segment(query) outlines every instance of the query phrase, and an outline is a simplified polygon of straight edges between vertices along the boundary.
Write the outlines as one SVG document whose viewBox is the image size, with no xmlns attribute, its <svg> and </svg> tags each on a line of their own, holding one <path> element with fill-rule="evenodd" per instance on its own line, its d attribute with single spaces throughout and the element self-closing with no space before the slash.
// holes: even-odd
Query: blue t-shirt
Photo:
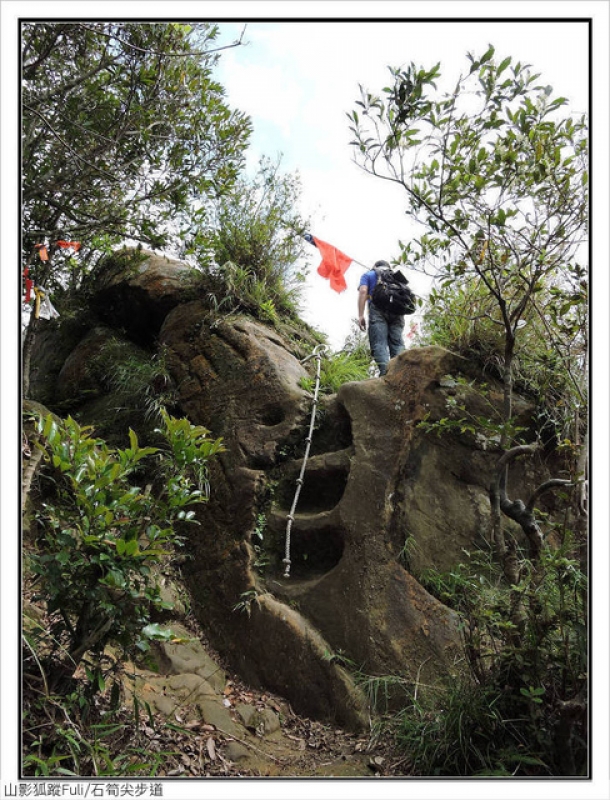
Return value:
<svg viewBox="0 0 610 800">
<path fill-rule="evenodd" d="M 360 279 L 359 288 L 362 286 L 367 286 L 368 292 L 367 300 L 371 301 L 370 300 L 374 289 L 377 282 L 377 272 L 374 270 L 370 270 L 370 271 L 363 273 Z"/>
</svg>

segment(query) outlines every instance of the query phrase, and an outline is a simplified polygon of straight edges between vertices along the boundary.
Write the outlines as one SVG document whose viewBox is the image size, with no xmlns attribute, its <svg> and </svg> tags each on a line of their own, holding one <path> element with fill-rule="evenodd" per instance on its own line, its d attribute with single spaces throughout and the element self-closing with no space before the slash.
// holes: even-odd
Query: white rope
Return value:
<svg viewBox="0 0 610 800">
<path fill-rule="evenodd" d="M 297 485 L 293 502 L 287 518 L 285 554 L 283 561 L 285 565 L 284 577 L 289 577 L 291 564 L 290 553 L 290 549 L 291 529 L 301 489 L 304 482 L 304 475 L 309 454 L 316 414 L 320 381 L 321 360 L 323 355 L 329 348 L 324 345 L 318 345 L 314 349 L 311 355 L 299 362 L 303 364 L 315 357 L 317 359 L 315 387 L 309 428 L 303 460 L 299 476 L 296 482 Z"/>
</svg>

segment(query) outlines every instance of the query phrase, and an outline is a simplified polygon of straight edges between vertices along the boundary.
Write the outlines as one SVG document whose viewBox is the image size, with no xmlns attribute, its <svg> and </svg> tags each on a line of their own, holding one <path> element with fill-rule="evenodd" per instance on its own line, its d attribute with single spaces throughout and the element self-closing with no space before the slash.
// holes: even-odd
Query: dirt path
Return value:
<svg viewBox="0 0 610 800">
<path fill-rule="evenodd" d="M 283 721 L 281 730 L 265 735 L 250 733 L 242 738 L 227 734 L 207 723 L 191 723 L 186 730 L 170 727 L 161 719 L 156 719 L 154 728 L 143 724 L 138 738 L 141 746 L 146 746 L 148 751 L 166 752 L 157 774 L 160 777 L 327 777 L 371 778 L 375 776 L 404 775 L 407 764 L 381 742 L 374 743 L 369 736 L 357 736 L 296 715 L 291 715 Z M 264 702 L 273 705 L 280 699 L 264 695 Z"/>
<path fill-rule="evenodd" d="M 369 778 L 377 776 L 404 776 L 409 774 L 408 759 L 394 750 L 389 736 L 373 735 L 372 730 L 356 734 L 296 714 L 284 698 L 248 686 L 229 670 L 212 648 L 195 620 L 183 618 L 180 623 L 171 623 L 174 640 L 160 644 L 154 659 L 142 665 L 121 664 L 123 699 L 120 712 L 110 711 L 110 688 L 102 695 L 97 695 L 89 725 L 79 726 L 84 738 L 93 738 L 92 725 L 111 722 L 116 731 L 104 744 L 117 776 L 130 777 L 141 776 L 162 778 L 249 777 L 276 777 Z M 35 703 L 40 696 L 39 675 L 29 653 L 25 653 L 24 705 L 28 710 L 24 732 L 24 754 L 43 754 L 29 730 L 36 731 L 54 718 L 54 703 Z M 47 623 L 42 607 L 29 601 L 25 608 L 25 617 L 43 626 Z M 95 759 L 82 756 L 78 764 L 79 774 L 84 777 L 97 774 Z M 62 726 L 64 711 L 55 703 L 55 715 Z M 75 677 L 84 681 L 85 673 L 81 667 Z"/>
<path fill-rule="evenodd" d="M 172 777 L 220 776 L 293 777 L 365 777 L 408 774 L 408 764 L 404 756 L 393 751 L 389 737 L 375 736 L 369 731 L 358 735 L 296 714 L 284 698 L 248 686 L 226 668 L 207 642 L 202 631 L 193 623 L 190 642 L 184 637 L 176 644 L 163 645 L 159 664 L 166 674 L 139 671 L 136 683 L 140 702 L 156 714 L 144 716 L 140 736 L 147 751 L 168 753 L 157 774 Z M 172 629 L 180 634 L 181 628 L 172 624 Z"/>
</svg>

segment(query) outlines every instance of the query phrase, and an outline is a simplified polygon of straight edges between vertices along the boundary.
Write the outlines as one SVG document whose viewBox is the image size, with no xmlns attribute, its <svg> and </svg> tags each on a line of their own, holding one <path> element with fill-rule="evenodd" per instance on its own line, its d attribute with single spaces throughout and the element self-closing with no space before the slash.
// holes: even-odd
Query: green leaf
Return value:
<svg viewBox="0 0 610 800">
<path fill-rule="evenodd" d="M 499 209 L 493 221 L 494 224 L 500 227 L 504 226 L 506 221 L 506 213 L 503 209 Z"/>
<path fill-rule="evenodd" d="M 131 448 L 134 452 L 137 450 L 138 446 L 138 439 L 136 434 L 130 427 L 129 432 L 129 437 Z"/>
<path fill-rule="evenodd" d="M 173 638 L 174 635 L 171 629 L 164 629 L 157 623 L 152 623 L 147 625 L 142 629 L 142 633 L 146 638 L 150 639 L 163 640 L 167 641 Z"/>
<path fill-rule="evenodd" d="M 498 75 L 506 69 L 510 64 L 513 58 L 509 56 L 503 60 L 500 64 L 497 70 Z"/>
<path fill-rule="evenodd" d="M 57 432 L 57 426 L 52 416 L 50 414 L 45 418 L 45 422 L 43 432 L 43 436 L 51 443 L 55 440 Z"/>
<path fill-rule="evenodd" d="M 491 59 L 495 52 L 495 48 L 494 47 L 490 45 L 489 48 L 480 59 L 480 64 L 484 64 L 485 63 Z"/>
<path fill-rule="evenodd" d="M 132 556 L 136 555 L 139 551 L 139 547 L 137 539 L 131 539 L 126 544 L 125 551 L 125 555 Z"/>
</svg>

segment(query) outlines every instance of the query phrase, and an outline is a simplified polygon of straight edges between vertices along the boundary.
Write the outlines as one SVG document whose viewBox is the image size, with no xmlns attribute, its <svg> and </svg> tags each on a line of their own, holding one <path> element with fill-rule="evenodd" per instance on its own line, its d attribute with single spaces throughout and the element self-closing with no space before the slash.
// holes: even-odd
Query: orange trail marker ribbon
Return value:
<svg viewBox="0 0 610 800">
<path fill-rule="evenodd" d="M 46 246 L 43 244 L 36 244 L 35 247 L 38 251 L 40 259 L 43 261 L 48 261 L 48 252 Z"/>
<path fill-rule="evenodd" d="M 29 273 L 29 269 L 27 266 L 24 270 L 23 275 L 25 283 L 25 302 L 28 303 L 31 301 L 32 293 L 32 289 L 34 285 L 34 281 L 28 278 Z"/>
</svg>

